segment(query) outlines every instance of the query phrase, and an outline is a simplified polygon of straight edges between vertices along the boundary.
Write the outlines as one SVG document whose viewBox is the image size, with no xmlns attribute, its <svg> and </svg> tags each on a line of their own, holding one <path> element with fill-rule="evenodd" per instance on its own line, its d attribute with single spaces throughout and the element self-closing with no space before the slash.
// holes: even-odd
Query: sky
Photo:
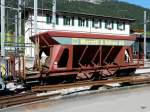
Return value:
<svg viewBox="0 0 150 112">
<path fill-rule="evenodd" d="M 127 2 L 138 5 L 143 7 L 148 8 L 150 9 L 150 0 L 119 0 L 122 1 Z"/>
</svg>

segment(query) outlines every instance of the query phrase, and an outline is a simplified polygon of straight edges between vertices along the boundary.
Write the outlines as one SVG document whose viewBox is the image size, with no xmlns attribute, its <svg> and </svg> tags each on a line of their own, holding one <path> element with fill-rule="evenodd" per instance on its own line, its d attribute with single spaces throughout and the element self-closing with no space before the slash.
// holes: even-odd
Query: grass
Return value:
<svg viewBox="0 0 150 112">
<path fill-rule="evenodd" d="M 147 35 L 150 36 L 150 32 L 147 32 Z"/>
</svg>

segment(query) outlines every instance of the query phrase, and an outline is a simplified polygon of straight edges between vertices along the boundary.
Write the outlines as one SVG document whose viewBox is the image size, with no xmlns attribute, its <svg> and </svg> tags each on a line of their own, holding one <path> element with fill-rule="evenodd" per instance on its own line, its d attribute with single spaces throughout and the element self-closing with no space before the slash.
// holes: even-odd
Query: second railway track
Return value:
<svg viewBox="0 0 150 112">
<path fill-rule="evenodd" d="M 41 96 L 38 96 L 37 93 L 29 92 L 31 93 L 22 93 L 17 95 L 9 96 L 1 97 L 0 100 L 0 109 L 5 108 L 16 105 L 18 105 L 22 104 L 29 103 L 37 101 L 46 99 L 50 97 L 52 97 L 57 95 L 59 94 L 49 94 Z"/>
</svg>

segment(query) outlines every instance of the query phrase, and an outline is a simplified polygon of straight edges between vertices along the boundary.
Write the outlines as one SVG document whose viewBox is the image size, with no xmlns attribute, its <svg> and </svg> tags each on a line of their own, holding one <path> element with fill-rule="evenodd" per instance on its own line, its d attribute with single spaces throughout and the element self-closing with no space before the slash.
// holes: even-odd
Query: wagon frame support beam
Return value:
<svg viewBox="0 0 150 112">
<path fill-rule="evenodd" d="M 106 61 L 111 52 L 114 48 L 114 46 L 112 46 L 105 58 L 103 62 L 103 63 L 107 64 L 107 62 Z"/>
<path fill-rule="evenodd" d="M 99 59 L 100 57 L 100 62 L 99 62 L 101 67 L 102 63 L 102 46 L 100 46 L 100 55 Z"/>
<path fill-rule="evenodd" d="M 97 51 L 96 52 L 96 53 L 91 61 L 91 62 L 95 67 L 96 65 L 94 62 L 94 61 L 99 52 L 101 52 L 101 48 L 99 47 Z M 101 58 L 100 59 L 101 61 Z"/>
<path fill-rule="evenodd" d="M 88 47 L 87 44 L 79 60 L 79 64 L 82 68 L 84 66 L 81 64 L 81 60 L 82 60 L 85 53 Z"/>
<path fill-rule="evenodd" d="M 41 38 L 44 42 L 45 42 L 47 46 L 51 46 L 50 45 L 47 41 L 42 35 Z"/>
</svg>

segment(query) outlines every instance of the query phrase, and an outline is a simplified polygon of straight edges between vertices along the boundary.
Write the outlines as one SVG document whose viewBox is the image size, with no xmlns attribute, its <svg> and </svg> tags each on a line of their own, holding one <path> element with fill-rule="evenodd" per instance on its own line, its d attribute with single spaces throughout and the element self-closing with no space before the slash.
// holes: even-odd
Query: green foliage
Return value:
<svg viewBox="0 0 150 112">
<path fill-rule="evenodd" d="M 67 11 L 81 13 L 93 14 L 100 15 L 109 16 L 118 17 L 134 19 L 137 21 L 132 25 L 133 30 L 134 29 L 143 29 L 143 14 L 145 9 L 148 13 L 149 18 L 150 16 L 150 9 L 147 9 L 133 4 L 125 3 L 127 2 L 122 2 L 118 0 L 100 0 L 104 2 L 100 2 L 96 3 L 97 4 L 81 1 L 77 1 L 61 0 L 57 0 L 57 10 L 63 11 Z M 38 0 L 38 6 L 39 8 L 48 9 L 52 9 L 52 0 Z M 26 0 L 26 7 L 31 7 L 35 6 L 33 4 L 34 0 Z M 15 13 L 13 12 L 9 12 L 10 17 L 11 16 L 14 16 Z M 148 31 L 150 31 L 150 23 L 148 23 L 147 27 Z M 9 22 L 10 29 L 11 27 L 12 29 L 15 28 L 11 26 L 11 21 L 7 21 Z M 17 4 L 16 6 L 17 1 L 12 3 L 16 8 Z M 9 2 L 9 0 L 6 1 Z"/>
<path fill-rule="evenodd" d="M 7 46 L 13 46 L 12 42 L 13 44 L 15 41 L 12 34 L 8 33 L 6 34 L 5 35 L 5 40 L 4 41 L 6 45 L 7 43 Z M 0 40 L 0 45 L 1 43 L 1 39 Z M 0 37 L 1 38 L 1 35 Z"/>
<path fill-rule="evenodd" d="M 81 12 L 86 13 L 100 15 L 111 16 L 124 18 L 128 18 L 135 19 L 136 21 L 132 26 L 133 29 L 143 29 L 143 16 L 144 10 L 147 10 L 149 17 L 150 15 L 150 10 L 144 8 L 131 4 L 130 4 L 123 2 L 114 1 L 110 1 L 108 2 L 104 2 L 100 4 L 95 4 L 83 2 L 72 2 L 61 5 L 60 9 L 62 8 L 64 10 L 77 12 Z M 147 25 L 149 30 L 150 32 L 150 24 Z M 59 7 L 58 8 L 59 10 Z"/>
<path fill-rule="evenodd" d="M 13 47 L 17 45 L 15 44 L 21 45 L 24 44 L 25 39 L 24 41 L 24 36 L 17 37 L 17 43 L 16 43 L 16 39 L 12 34 L 8 33 L 6 35 L 5 33 L 5 38 L 4 43 L 5 41 L 5 46 L 8 46 Z M 1 43 L 1 39 L 0 40 L 0 45 Z M 1 38 L 1 35 L 0 37 Z"/>
<path fill-rule="evenodd" d="M 133 29 L 143 29 L 143 14 L 145 9 L 147 11 L 149 16 L 150 16 L 150 9 L 148 9 L 132 4 L 128 4 L 130 3 L 123 2 L 116 0 L 101 0 L 104 2 L 99 2 L 96 4 L 91 3 L 82 1 L 77 1 L 61 0 L 57 0 L 57 10 L 63 11 L 67 11 L 81 13 L 93 14 L 100 15 L 109 16 L 125 18 L 135 19 L 136 21 L 132 26 Z M 50 9 L 52 8 L 52 0 L 38 0 L 38 4 L 39 8 L 43 8 Z M 29 0 L 30 2 L 30 6 L 33 7 L 33 0 Z M 150 32 L 150 23 L 148 23 L 148 29 Z"/>
<path fill-rule="evenodd" d="M 4 46 L 15 46 L 15 39 L 13 35 L 11 34 L 6 34 L 5 43 L 6 45 Z"/>
<path fill-rule="evenodd" d="M 150 32 L 147 32 L 147 35 L 150 36 Z"/>
<path fill-rule="evenodd" d="M 23 44 L 25 40 L 24 36 L 19 36 L 17 39 L 17 43 Z"/>
<path fill-rule="evenodd" d="M 5 40 L 4 39 L 5 47 L 7 47 L 7 48 L 14 48 L 14 47 L 17 47 L 17 49 L 20 53 L 24 53 L 25 49 L 24 47 L 25 46 L 25 40 L 24 39 L 25 39 L 24 36 L 17 37 L 17 40 L 16 39 L 12 34 L 9 33 L 5 34 Z M 0 45 L 1 45 L 1 39 L 0 39 Z M 0 36 L 0 38 L 2 37 Z M 17 41 L 17 42 L 16 42 Z M 1 49 L 1 48 L 0 48 Z"/>
</svg>

